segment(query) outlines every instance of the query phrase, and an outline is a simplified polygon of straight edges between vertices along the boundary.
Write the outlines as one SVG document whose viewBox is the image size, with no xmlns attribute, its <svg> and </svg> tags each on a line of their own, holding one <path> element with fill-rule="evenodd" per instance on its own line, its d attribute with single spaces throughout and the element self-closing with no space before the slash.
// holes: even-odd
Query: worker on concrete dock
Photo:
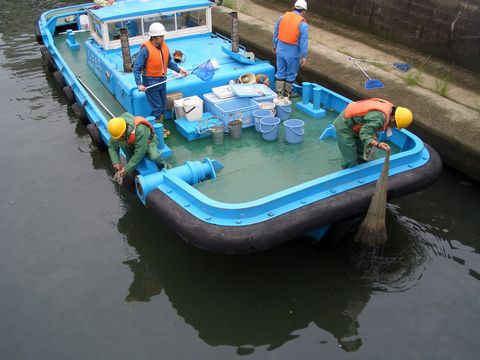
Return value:
<svg viewBox="0 0 480 360">
<path fill-rule="evenodd" d="M 308 26 L 304 17 L 307 10 L 307 2 L 304 0 L 297 0 L 294 5 L 293 10 L 279 17 L 274 29 L 273 44 L 273 51 L 276 56 L 276 64 L 277 70 L 275 76 L 275 87 L 276 91 L 279 96 L 291 96 L 293 84 L 297 76 L 298 69 L 304 66 L 306 62 L 308 50 Z"/>
</svg>

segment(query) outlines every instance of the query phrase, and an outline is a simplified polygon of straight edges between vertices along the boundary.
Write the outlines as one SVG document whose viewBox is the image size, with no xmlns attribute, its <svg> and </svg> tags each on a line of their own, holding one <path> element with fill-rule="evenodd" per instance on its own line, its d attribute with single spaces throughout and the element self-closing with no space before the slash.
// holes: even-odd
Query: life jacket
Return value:
<svg viewBox="0 0 480 360">
<path fill-rule="evenodd" d="M 306 20 L 302 16 L 297 13 L 293 12 L 286 12 L 282 17 L 279 24 L 278 33 L 278 39 L 283 42 L 290 44 L 297 44 L 300 34 L 300 24 Z"/>
<path fill-rule="evenodd" d="M 145 125 L 149 128 L 151 133 L 149 138 L 148 143 L 150 143 L 154 133 L 155 135 L 154 129 L 150 122 L 145 119 L 145 118 L 140 116 L 136 116 L 135 118 L 134 116 L 134 127 L 133 129 L 128 135 L 127 143 L 131 145 L 135 143 L 136 139 L 135 130 L 136 132 L 136 127 L 141 124 Z"/>
<path fill-rule="evenodd" d="M 392 110 L 393 104 L 385 100 L 377 98 L 373 98 L 350 103 L 346 108 L 344 112 L 344 119 L 351 119 L 355 117 L 362 117 L 371 111 L 380 111 L 385 115 L 385 119 L 383 127 L 381 129 L 377 129 L 377 131 L 385 131 L 389 124 Z M 354 124 L 350 127 L 353 131 L 358 133 L 363 125 L 364 124 Z"/>
<path fill-rule="evenodd" d="M 169 49 L 165 42 L 162 43 L 160 49 L 155 46 L 151 41 L 147 41 L 140 46 L 142 47 L 146 47 L 149 54 L 145 64 L 144 75 L 151 77 L 161 77 L 166 75 L 167 71 L 168 64 L 169 58 Z"/>
</svg>

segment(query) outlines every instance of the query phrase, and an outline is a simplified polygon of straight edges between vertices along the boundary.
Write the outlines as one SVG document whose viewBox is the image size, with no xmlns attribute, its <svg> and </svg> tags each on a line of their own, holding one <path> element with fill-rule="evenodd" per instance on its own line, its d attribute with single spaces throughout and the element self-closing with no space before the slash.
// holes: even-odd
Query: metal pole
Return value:
<svg viewBox="0 0 480 360">
<path fill-rule="evenodd" d="M 239 41 L 238 20 L 238 13 L 236 12 L 231 12 L 230 14 L 232 19 L 231 32 L 231 40 L 232 46 L 231 51 L 235 53 L 239 53 Z"/>
<path fill-rule="evenodd" d="M 102 106 L 105 111 L 109 114 L 111 118 L 114 118 L 115 116 L 98 98 L 93 92 L 92 90 L 88 88 L 88 86 L 79 78 L 81 77 L 76 76 L 76 78 L 80 83 L 87 91 L 90 95 L 94 97 L 98 104 Z"/>
</svg>

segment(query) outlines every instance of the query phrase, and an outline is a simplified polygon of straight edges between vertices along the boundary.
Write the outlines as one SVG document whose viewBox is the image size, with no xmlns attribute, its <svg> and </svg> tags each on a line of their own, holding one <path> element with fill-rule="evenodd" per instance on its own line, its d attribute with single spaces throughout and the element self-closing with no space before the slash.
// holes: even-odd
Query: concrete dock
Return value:
<svg viewBox="0 0 480 360">
<path fill-rule="evenodd" d="M 297 82 L 307 81 L 319 83 L 355 100 L 364 98 L 377 97 L 384 98 L 396 104 L 410 108 L 414 115 L 414 122 L 409 129 L 437 150 L 446 164 L 480 181 L 480 74 L 454 66 L 400 46 L 387 42 L 345 26 L 307 12 L 307 19 L 309 26 L 309 53 L 306 64 L 299 72 Z M 240 39 L 241 44 L 246 46 L 248 51 L 254 51 L 257 57 L 275 62 L 272 46 L 273 29 L 278 17 L 292 8 L 266 0 L 238 0 L 228 2 L 234 9 L 223 6 L 214 6 L 213 11 L 214 31 L 230 36 L 231 24 L 230 11 L 238 11 Z M 385 85 L 383 89 L 366 90 L 364 86 L 366 78 L 347 57 L 351 57 L 392 62 L 406 62 L 412 65 L 412 69 L 406 73 L 402 73 L 390 65 L 377 65 L 362 63 L 363 69 L 373 78 L 381 80 Z M 445 84 L 448 91 L 441 94 Z M 407 80 L 414 84 L 408 86 Z"/>
</svg>

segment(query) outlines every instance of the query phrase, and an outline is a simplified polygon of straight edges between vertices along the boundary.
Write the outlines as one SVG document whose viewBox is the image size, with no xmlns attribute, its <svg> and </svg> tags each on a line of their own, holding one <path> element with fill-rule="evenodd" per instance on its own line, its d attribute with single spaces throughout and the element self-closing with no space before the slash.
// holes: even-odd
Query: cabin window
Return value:
<svg viewBox="0 0 480 360">
<path fill-rule="evenodd" d="M 144 25 L 143 24 L 144 34 L 148 36 L 150 25 L 155 22 L 159 22 L 166 28 L 167 32 L 170 31 L 174 31 L 176 27 L 175 24 L 175 14 L 165 15 L 161 15 L 159 14 L 154 16 L 144 17 L 143 21 Z"/>
<path fill-rule="evenodd" d="M 206 10 L 197 10 L 195 11 L 189 11 L 177 13 L 177 29 L 182 29 L 189 28 L 206 25 Z"/>
<path fill-rule="evenodd" d="M 127 29 L 129 37 L 133 37 L 141 35 L 140 31 L 141 27 L 141 19 L 130 19 L 132 20 L 127 20 L 116 22 L 108 23 L 108 27 L 109 39 L 111 41 L 120 39 L 120 29 L 125 28 Z"/>
<path fill-rule="evenodd" d="M 100 39 L 103 39 L 102 34 L 102 22 L 97 19 L 98 18 L 93 17 L 93 25 L 91 29 L 91 31 L 97 35 Z"/>
</svg>

